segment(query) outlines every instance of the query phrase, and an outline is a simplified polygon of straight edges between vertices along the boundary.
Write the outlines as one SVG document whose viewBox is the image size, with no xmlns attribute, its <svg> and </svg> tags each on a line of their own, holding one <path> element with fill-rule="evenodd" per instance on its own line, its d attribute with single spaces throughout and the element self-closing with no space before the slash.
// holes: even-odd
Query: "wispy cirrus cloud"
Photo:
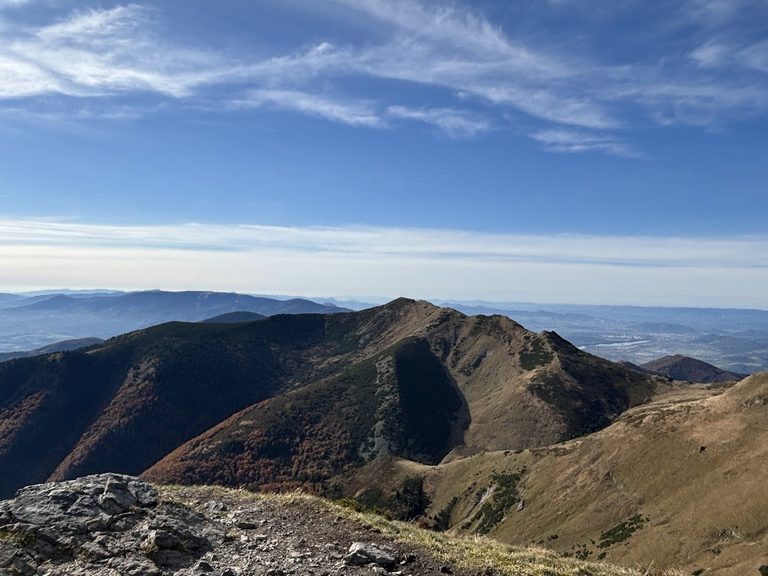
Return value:
<svg viewBox="0 0 768 576">
<path fill-rule="evenodd" d="M 153 30 L 153 12 L 139 5 L 132 4 L 108 9 L 95 9 L 76 13 L 54 24 L 16 35 L 4 44 L 0 41 L 0 92 L 4 98 L 18 98 L 38 95 L 59 94 L 72 97 L 103 98 L 144 92 L 177 98 L 190 97 L 196 89 L 237 78 L 243 67 L 213 52 L 174 45 L 163 41 Z"/>
<path fill-rule="evenodd" d="M 231 101 L 231 106 L 245 108 L 269 108 L 294 111 L 307 115 L 353 126 L 360 126 L 374 128 L 380 128 L 385 126 L 385 121 L 379 116 L 374 102 L 368 101 L 345 101 L 335 98 L 293 90 L 285 90 L 273 89 L 269 90 L 251 90 L 244 98 Z"/>
<path fill-rule="evenodd" d="M 79 44 L 92 45 L 98 40 L 105 41 L 109 44 L 114 44 L 115 39 L 125 36 L 128 31 L 137 29 L 141 26 L 149 23 L 148 12 L 146 8 L 136 4 L 130 4 L 109 9 L 91 10 L 74 14 L 54 24 L 38 29 L 35 35 L 46 42 L 70 42 Z"/>
<path fill-rule="evenodd" d="M 716 40 L 709 41 L 693 50 L 690 54 L 690 58 L 700 67 L 713 69 L 724 68 L 731 70 L 735 67 L 757 71 L 768 74 L 768 40 L 745 44 L 737 41 Z"/>
<path fill-rule="evenodd" d="M 488 120 L 465 111 L 445 108 L 414 109 L 402 106 L 390 106 L 387 110 L 387 116 L 394 118 L 417 121 L 435 126 L 450 136 L 457 138 L 472 137 L 490 129 L 490 124 Z"/>
<path fill-rule="evenodd" d="M 229 226 L 198 224 L 142 226 L 114 226 L 55 221 L 0 219 L 0 265 L 5 272 L 0 289 L 13 290 L 51 286 L 184 289 L 203 288 L 249 292 L 330 295 L 342 293 L 365 295 L 551 301 L 684 305 L 745 306 L 768 308 L 768 237 L 699 238 L 489 234 L 466 231 L 357 227 L 313 227 Z M 153 286 L 143 286 L 141 278 L 152 278 Z"/>
<path fill-rule="evenodd" d="M 530 137 L 545 146 L 547 150 L 564 153 L 575 153 L 596 150 L 612 155 L 631 158 L 635 158 L 641 155 L 616 137 L 608 134 L 592 133 L 562 129 L 547 129 L 532 133 Z"/>
<path fill-rule="evenodd" d="M 734 22 L 742 22 L 747 15 L 768 13 L 756 0 L 675 0 L 669 11 L 693 31 L 673 44 L 680 47 L 657 61 L 601 62 L 588 52 L 565 50 L 529 35 L 520 40 L 467 4 L 410 0 L 324 0 L 381 26 L 385 39 L 376 44 L 322 42 L 262 60 L 173 42 L 157 27 L 163 16 L 162 5 L 152 8 L 136 4 L 77 11 L 42 27 L 13 26 L 0 40 L 0 99 L 26 100 L 58 95 L 71 99 L 116 99 L 141 94 L 177 103 L 206 105 L 232 110 L 234 101 L 240 108 L 278 109 L 364 128 L 378 128 L 416 120 L 436 127 L 452 137 L 474 137 L 501 123 L 492 118 L 507 117 L 551 152 L 597 152 L 625 156 L 634 155 L 626 134 L 633 128 L 629 118 L 641 111 L 659 125 L 685 124 L 701 126 L 768 112 L 768 42 L 757 37 L 739 39 Z M 363 92 L 351 81 L 368 79 L 429 88 L 440 97 L 407 107 L 383 92 Z M 637 9 L 642 4 L 631 0 L 611 5 L 615 11 Z M 0 6 L 22 6 L 23 0 L 0 0 Z M 540 5 L 567 9 L 568 1 Z"/>
</svg>

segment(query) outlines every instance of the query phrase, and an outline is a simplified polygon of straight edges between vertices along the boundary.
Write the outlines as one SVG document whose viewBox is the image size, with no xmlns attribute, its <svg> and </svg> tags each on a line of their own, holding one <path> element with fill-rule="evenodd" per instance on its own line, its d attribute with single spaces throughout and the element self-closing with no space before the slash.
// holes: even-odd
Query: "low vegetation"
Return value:
<svg viewBox="0 0 768 576">
<path fill-rule="evenodd" d="M 510 474 L 504 473 L 496 473 L 491 477 L 492 483 L 484 492 L 491 495 L 469 522 L 469 526 L 476 524 L 475 532 L 479 534 L 487 534 L 503 520 L 509 510 L 519 502 L 520 498 L 517 486 L 523 475 L 524 470 L 519 473 Z"/>
<path fill-rule="evenodd" d="M 421 547 L 441 561 L 460 568 L 484 573 L 491 570 L 503 576 L 685 576 L 681 572 L 670 570 L 655 570 L 649 567 L 636 569 L 624 568 L 602 563 L 593 563 L 564 558 L 543 548 L 531 547 L 526 548 L 509 546 L 481 536 L 464 537 L 440 533 L 418 527 L 412 523 L 391 520 L 379 515 L 336 504 L 328 500 L 299 493 L 283 494 L 256 494 L 240 490 L 236 491 L 217 487 L 203 487 L 199 489 L 215 493 L 219 491 L 235 493 L 244 498 L 263 498 L 276 499 L 288 506 L 298 503 L 306 503 L 327 509 L 334 515 L 353 520 L 371 528 L 378 529 L 383 535 L 396 541 Z M 161 487 L 163 498 L 173 500 L 177 487 Z"/>
<path fill-rule="evenodd" d="M 530 371 L 538 367 L 543 366 L 551 362 L 553 358 L 552 354 L 549 350 L 545 349 L 540 340 L 534 337 L 528 341 L 528 346 L 520 352 L 520 364 L 523 369 Z"/>
<path fill-rule="evenodd" d="M 370 488 L 361 493 L 355 500 L 359 506 L 353 508 L 359 511 L 374 512 L 394 520 L 411 521 L 423 517 L 430 504 L 430 499 L 424 491 L 422 478 L 406 478 L 401 487 L 393 494 L 388 496 L 379 488 Z"/>
<path fill-rule="evenodd" d="M 600 541 L 596 547 L 603 549 L 624 541 L 631 537 L 634 532 L 642 528 L 645 521 L 641 514 L 636 514 L 627 521 L 620 523 L 608 530 L 600 534 Z"/>
</svg>

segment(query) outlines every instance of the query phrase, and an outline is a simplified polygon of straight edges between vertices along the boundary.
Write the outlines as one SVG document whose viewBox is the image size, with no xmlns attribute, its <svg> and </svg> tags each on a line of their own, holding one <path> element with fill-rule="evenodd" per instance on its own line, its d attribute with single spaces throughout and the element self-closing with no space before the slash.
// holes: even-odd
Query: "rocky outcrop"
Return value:
<svg viewBox="0 0 768 576">
<path fill-rule="evenodd" d="M 388 547 L 378 546 L 361 542 L 354 542 L 351 546 L 348 553 L 344 558 L 344 562 L 349 565 L 360 565 L 375 564 L 385 568 L 392 567 L 396 564 L 396 558 L 394 555 L 394 550 Z"/>
<path fill-rule="evenodd" d="M 201 488 L 163 489 L 162 496 L 153 486 L 134 477 L 115 474 L 101 474 L 64 482 L 35 485 L 20 489 L 13 500 L 0 502 L 0 576 L 166 576 L 243 576 L 247 575 L 286 576 L 293 574 L 361 576 L 384 574 L 417 576 L 437 572 L 439 564 L 422 552 L 387 540 L 376 530 L 335 515 L 331 510 L 308 504 L 306 499 L 283 503 L 275 499 L 262 499 L 250 493 Z"/>
<path fill-rule="evenodd" d="M 102 474 L 66 482 L 29 486 L 18 491 L 14 499 L 0 504 L 0 572 L 28 575 L 43 574 L 50 576 L 67 574 L 156 576 L 190 566 L 224 539 L 224 531 L 214 523 L 182 506 L 159 504 L 157 491 L 150 485 L 132 477 L 114 474 Z"/>
</svg>

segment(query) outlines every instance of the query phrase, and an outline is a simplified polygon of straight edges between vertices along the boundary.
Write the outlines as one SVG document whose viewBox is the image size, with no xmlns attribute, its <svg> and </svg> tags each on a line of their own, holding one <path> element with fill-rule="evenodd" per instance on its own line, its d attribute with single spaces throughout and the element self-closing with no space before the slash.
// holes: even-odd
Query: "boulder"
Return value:
<svg viewBox="0 0 768 576">
<path fill-rule="evenodd" d="M 355 542 L 350 546 L 348 553 L 343 559 L 345 564 L 352 565 L 359 565 L 376 564 L 385 568 L 391 568 L 398 562 L 392 549 L 387 547 L 369 543 Z"/>
<path fill-rule="evenodd" d="M 175 569 L 190 566 L 212 547 L 209 536 L 217 540 L 224 539 L 221 529 L 187 507 L 170 505 L 159 506 L 157 490 L 136 477 L 114 474 L 99 474 L 65 482 L 34 485 L 20 489 L 13 500 L 0 503 L 0 574 L 9 571 L 27 575 L 42 574 L 49 576 L 79 573 L 77 565 L 87 558 L 88 567 L 81 574 L 102 575 L 160 576 L 165 568 Z"/>
</svg>

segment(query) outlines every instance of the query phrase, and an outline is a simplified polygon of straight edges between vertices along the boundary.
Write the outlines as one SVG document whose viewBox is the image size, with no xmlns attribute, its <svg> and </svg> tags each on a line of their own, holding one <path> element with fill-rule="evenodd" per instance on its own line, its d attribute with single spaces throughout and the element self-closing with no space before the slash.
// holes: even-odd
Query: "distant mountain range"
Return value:
<svg viewBox="0 0 768 576">
<path fill-rule="evenodd" d="M 768 369 L 768 311 L 761 310 L 584 305 L 437 301 L 468 314 L 505 314 L 533 331 L 554 330 L 578 347 L 597 355 L 616 361 L 625 361 L 640 365 L 663 356 L 677 354 L 696 358 L 735 373 L 751 373 Z"/>
<path fill-rule="evenodd" d="M 83 338 L 81 339 L 67 340 L 55 343 L 39 348 L 33 350 L 3 353 L 0 353 L 0 362 L 20 358 L 43 355 L 60 352 L 76 350 L 104 342 L 104 340 L 97 338 Z"/>
<path fill-rule="evenodd" d="M 555 331 L 578 347 L 591 353 L 615 361 L 625 361 L 639 365 L 667 355 L 682 355 L 699 359 L 733 373 L 746 374 L 768 369 L 768 312 L 759 310 L 546 304 L 527 303 L 435 301 L 467 314 L 503 314 L 533 331 Z M 22 294 L 0 294 L 0 353 L 29 351 L 60 341 L 91 337 L 105 338 L 168 321 L 203 321 L 223 314 L 247 311 L 266 316 L 282 313 L 321 313 L 367 309 L 375 305 L 358 299 L 317 299 L 323 304 L 300 298 L 276 297 L 198 292 L 171 293 L 158 291 L 131 293 L 108 291 L 84 291 L 62 290 Z"/>
<path fill-rule="evenodd" d="M 94 337 L 103 339 L 169 321 L 199 321 L 230 312 L 251 312 L 266 316 L 281 314 L 341 312 L 345 309 L 301 299 L 280 300 L 232 293 L 147 291 L 127 293 L 100 293 L 45 294 L 28 296 L 0 294 L 0 353 L 35 349 L 58 341 Z"/>
<path fill-rule="evenodd" d="M 239 323 L 257 321 L 266 317 L 266 316 L 252 312 L 235 311 L 223 314 L 200 321 L 204 323 Z"/>
</svg>

